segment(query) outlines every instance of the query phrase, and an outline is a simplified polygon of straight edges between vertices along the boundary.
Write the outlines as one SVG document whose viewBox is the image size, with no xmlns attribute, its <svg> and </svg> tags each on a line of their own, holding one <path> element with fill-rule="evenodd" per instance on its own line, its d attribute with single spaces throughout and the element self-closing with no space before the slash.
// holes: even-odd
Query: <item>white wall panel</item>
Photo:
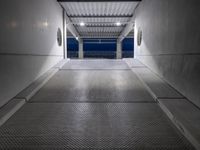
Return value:
<svg viewBox="0 0 200 150">
<path fill-rule="evenodd" d="M 63 58 L 63 46 L 59 47 L 57 43 L 57 30 L 59 26 L 63 30 L 62 9 L 56 0 L 15 0 L 9 1 L 5 0 L 1 0 L 0 3 L 0 107 L 13 97 L 24 88 L 34 80 L 40 75 L 49 69 L 59 61 Z"/>
<path fill-rule="evenodd" d="M 185 96 L 191 101 L 200 107 L 200 92 L 199 94 L 200 86 L 200 43 L 199 45 L 200 37 L 200 20 L 199 22 L 200 14 L 200 0 L 174 0 L 176 1 L 167 0 L 163 1 L 159 0 L 143 0 L 140 4 L 136 11 L 136 17 L 135 24 L 136 22 L 135 33 L 135 56 L 145 64 L 152 70 L 158 74 Z M 137 47 L 137 32 L 140 27 L 142 31 L 142 45 Z"/>
</svg>

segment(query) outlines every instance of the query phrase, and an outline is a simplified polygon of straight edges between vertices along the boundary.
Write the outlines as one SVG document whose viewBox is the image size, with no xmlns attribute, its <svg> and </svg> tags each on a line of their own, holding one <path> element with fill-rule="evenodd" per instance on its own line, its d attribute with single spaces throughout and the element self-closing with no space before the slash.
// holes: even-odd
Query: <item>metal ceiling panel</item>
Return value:
<svg viewBox="0 0 200 150">
<path fill-rule="evenodd" d="M 78 31 L 81 32 L 121 32 L 123 28 L 124 27 L 77 27 Z"/>
<path fill-rule="evenodd" d="M 103 24 L 104 22 L 105 26 L 107 24 L 111 25 L 115 25 L 116 22 L 121 22 L 122 24 L 126 24 L 129 20 L 131 18 L 127 17 L 125 18 L 121 18 L 113 17 L 115 18 L 108 17 L 110 18 L 105 18 L 99 17 L 101 18 L 96 17 L 92 18 L 93 17 L 87 18 L 80 17 L 78 18 L 71 18 L 71 21 L 76 25 L 77 25 L 81 22 L 84 22 L 88 24 L 86 25 L 99 24 Z"/>
<path fill-rule="evenodd" d="M 138 4 L 138 2 L 130 1 L 112 2 L 108 2 L 104 1 L 106 2 L 61 2 L 61 5 L 65 8 L 66 12 L 74 26 L 75 26 L 77 30 L 82 37 L 89 36 L 94 37 L 98 36 L 109 37 L 116 37 L 120 35 L 126 25 L 130 20 L 131 17 L 133 16 L 134 10 Z M 81 22 L 85 22 L 86 26 L 82 27 L 80 25 Z M 115 22 L 120 22 L 121 26 L 117 27 Z"/>
<path fill-rule="evenodd" d="M 134 11 L 133 7 L 134 8 L 135 8 L 138 2 L 71 2 L 65 3 L 63 2 L 62 4 L 66 10 L 67 14 L 70 16 L 78 16 L 82 15 L 82 16 L 86 15 L 95 16 L 101 16 L 114 15 L 112 16 L 119 15 L 132 15 Z"/>
<path fill-rule="evenodd" d="M 96 38 L 94 37 L 103 38 L 116 38 L 120 35 L 119 34 L 115 32 L 113 33 L 109 33 L 103 32 L 105 33 L 98 32 L 94 33 L 96 32 L 90 33 L 86 32 L 85 34 L 84 32 L 80 35 L 84 38 Z"/>
</svg>

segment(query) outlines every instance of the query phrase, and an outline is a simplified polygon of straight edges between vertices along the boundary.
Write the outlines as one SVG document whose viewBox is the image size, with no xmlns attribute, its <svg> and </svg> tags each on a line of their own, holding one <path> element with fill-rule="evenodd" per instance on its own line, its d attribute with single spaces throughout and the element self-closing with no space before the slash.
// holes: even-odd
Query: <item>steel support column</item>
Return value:
<svg viewBox="0 0 200 150">
<path fill-rule="evenodd" d="M 79 50 L 78 55 L 79 59 L 83 59 L 84 58 L 83 45 L 83 40 L 81 38 L 79 41 Z"/>
<path fill-rule="evenodd" d="M 119 40 L 117 40 L 117 45 L 116 58 L 118 59 L 122 59 L 122 42 Z"/>
<path fill-rule="evenodd" d="M 64 55 L 64 59 L 67 59 L 67 19 L 66 12 L 63 8 L 63 47 Z"/>
</svg>

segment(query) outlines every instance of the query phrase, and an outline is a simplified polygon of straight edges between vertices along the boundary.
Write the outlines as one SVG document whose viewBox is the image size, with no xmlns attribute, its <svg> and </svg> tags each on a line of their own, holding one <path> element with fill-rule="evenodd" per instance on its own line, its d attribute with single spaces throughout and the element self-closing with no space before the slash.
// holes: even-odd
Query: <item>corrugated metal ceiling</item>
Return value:
<svg viewBox="0 0 200 150">
<path fill-rule="evenodd" d="M 70 19 L 79 33 L 82 37 L 113 37 L 118 37 L 123 30 L 126 25 L 130 20 L 134 12 L 135 7 L 137 6 L 138 2 L 61 2 L 61 4 L 65 9 L 67 13 L 67 15 Z M 80 22 L 84 22 L 86 26 L 82 27 L 80 26 Z M 120 22 L 121 26 L 117 27 L 115 22 Z"/>
<path fill-rule="evenodd" d="M 78 16 L 82 15 L 83 16 L 87 15 L 94 16 L 99 16 L 114 15 L 112 16 L 119 15 L 123 15 L 127 16 L 128 15 L 132 15 L 134 11 L 134 9 L 137 4 L 137 2 L 70 2 L 66 3 L 63 3 L 63 7 L 64 6 L 66 10 L 68 15 L 71 16 Z"/>
<path fill-rule="evenodd" d="M 115 17 L 110 17 L 108 18 L 104 17 L 106 18 L 100 17 L 90 17 L 86 18 L 82 17 L 75 18 L 71 17 L 71 20 L 74 24 L 79 25 L 80 21 L 87 23 L 87 25 L 97 24 L 110 25 L 115 25 L 116 20 L 117 21 L 123 23 L 121 24 L 126 24 L 129 20 L 131 18 L 127 17 L 123 17 L 125 18 L 121 17 L 122 18 L 118 17 L 117 18 Z"/>
</svg>

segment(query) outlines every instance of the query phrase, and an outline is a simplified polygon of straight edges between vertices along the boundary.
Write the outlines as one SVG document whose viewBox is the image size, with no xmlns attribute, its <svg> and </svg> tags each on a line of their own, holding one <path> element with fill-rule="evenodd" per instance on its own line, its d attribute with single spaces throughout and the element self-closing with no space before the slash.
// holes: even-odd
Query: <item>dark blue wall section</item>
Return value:
<svg viewBox="0 0 200 150">
<path fill-rule="evenodd" d="M 78 58 L 78 48 L 79 50 L 78 41 L 74 38 L 68 38 L 67 41 L 67 51 L 68 49 L 67 54 L 68 58 Z"/>
<path fill-rule="evenodd" d="M 116 39 L 84 39 L 84 43 L 83 47 L 84 51 L 84 57 L 89 58 L 115 58 L 116 56 Z"/>
<path fill-rule="evenodd" d="M 84 57 L 87 58 L 116 58 L 116 39 L 84 39 L 83 42 L 84 42 L 83 46 L 84 52 Z M 132 57 L 133 57 L 134 46 L 134 42 L 133 38 L 127 38 L 123 40 L 122 44 L 123 58 Z M 77 58 L 78 56 L 78 41 L 74 38 L 68 38 L 67 44 L 68 50 L 68 57 L 71 58 Z"/>
<path fill-rule="evenodd" d="M 130 58 L 134 56 L 134 39 L 132 38 L 125 38 L 122 42 L 122 50 L 123 54 L 122 57 L 125 58 Z"/>
</svg>

